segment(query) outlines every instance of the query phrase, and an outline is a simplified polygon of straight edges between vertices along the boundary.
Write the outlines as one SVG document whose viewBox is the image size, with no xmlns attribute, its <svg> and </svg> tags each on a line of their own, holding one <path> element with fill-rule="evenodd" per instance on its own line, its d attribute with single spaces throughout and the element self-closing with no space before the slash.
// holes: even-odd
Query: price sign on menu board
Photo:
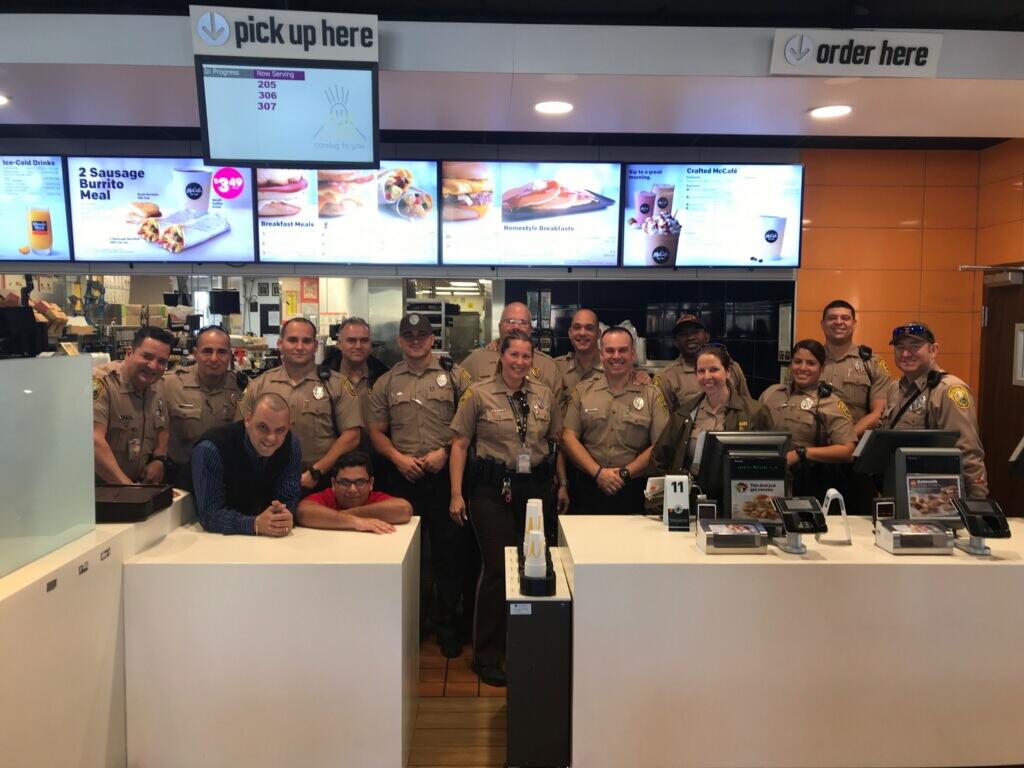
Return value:
<svg viewBox="0 0 1024 768">
<path fill-rule="evenodd" d="M 261 262 L 386 264 L 437 264 L 438 215 L 435 206 L 437 182 L 437 163 L 422 161 L 383 161 L 380 170 L 347 170 L 257 169 L 257 208 Z"/>
<path fill-rule="evenodd" d="M 61 158 L 52 156 L 1 156 L 0 161 L 0 261 L 26 261 L 31 260 L 70 261 L 70 253 L 66 212 L 64 178 Z"/>
<path fill-rule="evenodd" d="M 654 267 L 799 267 L 801 223 L 802 165 L 647 165 L 626 166 L 626 203 L 623 207 L 623 266 Z"/>
<path fill-rule="evenodd" d="M 346 63 L 321 64 L 276 62 L 271 60 L 265 63 L 224 63 L 224 59 L 202 60 L 197 67 L 204 142 L 212 162 L 296 164 L 305 167 L 377 167 L 376 64 Z"/>
<path fill-rule="evenodd" d="M 443 263 L 449 265 L 590 266 L 615 266 L 617 262 L 620 176 L 619 164 L 444 162 L 442 168 Z"/>
<path fill-rule="evenodd" d="M 243 168 L 206 166 L 198 159 L 134 158 L 73 158 L 67 159 L 76 261 L 189 262 L 250 262 L 254 260 L 252 209 L 252 172 Z"/>
</svg>

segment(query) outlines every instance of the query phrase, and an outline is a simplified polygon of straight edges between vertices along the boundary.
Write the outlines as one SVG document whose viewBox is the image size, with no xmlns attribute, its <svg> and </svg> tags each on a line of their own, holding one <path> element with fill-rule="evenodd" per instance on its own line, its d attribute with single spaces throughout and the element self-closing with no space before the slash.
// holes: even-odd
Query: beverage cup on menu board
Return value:
<svg viewBox="0 0 1024 768">
<path fill-rule="evenodd" d="M 772 261 L 780 260 L 786 225 L 786 217 L 763 215 L 756 220 L 756 233 L 754 245 L 754 256 L 759 259 Z"/>
<path fill-rule="evenodd" d="M 209 208 L 212 171 L 201 169 L 173 169 L 174 187 L 181 203 L 181 207 L 197 216 L 201 216 L 207 213 Z"/>
<path fill-rule="evenodd" d="M 53 243 L 51 216 L 49 208 L 34 207 L 29 210 L 28 217 L 28 233 L 29 247 L 33 255 L 51 255 Z"/>
<path fill-rule="evenodd" d="M 636 217 L 635 218 L 637 222 L 641 224 L 652 216 L 655 212 L 655 196 L 653 192 L 649 191 L 636 191 L 634 195 Z"/>
<path fill-rule="evenodd" d="M 670 214 L 658 213 L 641 225 L 644 253 L 644 265 L 650 267 L 675 267 L 681 228 L 675 217 Z"/>
<path fill-rule="evenodd" d="M 655 184 L 652 188 L 652 192 L 655 198 L 655 208 L 651 215 L 660 213 L 667 214 L 671 214 L 673 210 L 673 202 L 675 185 L 663 184 Z"/>
</svg>

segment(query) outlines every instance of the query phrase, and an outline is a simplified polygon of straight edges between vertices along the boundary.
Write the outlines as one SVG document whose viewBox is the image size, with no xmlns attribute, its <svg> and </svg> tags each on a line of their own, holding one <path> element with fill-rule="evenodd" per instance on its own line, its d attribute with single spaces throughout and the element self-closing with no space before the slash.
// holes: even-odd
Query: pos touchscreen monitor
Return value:
<svg viewBox="0 0 1024 768">
<path fill-rule="evenodd" d="M 701 433 L 692 465 L 696 484 L 707 496 L 722 500 L 723 517 L 757 519 L 763 522 L 782 523 L 771 504 L 772 497 L 785 497 L 786 459 L 792 437 L 786 432 L 712 432 Z"/>
</svg>

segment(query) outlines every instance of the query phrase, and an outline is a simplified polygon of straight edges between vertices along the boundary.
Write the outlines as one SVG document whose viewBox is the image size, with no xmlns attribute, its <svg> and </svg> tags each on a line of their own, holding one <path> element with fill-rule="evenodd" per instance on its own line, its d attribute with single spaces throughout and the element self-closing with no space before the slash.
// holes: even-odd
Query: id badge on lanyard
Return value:
<svg viewBox="0 0 1024 768">
<path fill-rule="evenodd" d="M 530 454 L 526 444 L 529 412 L 526 392 L 517 393 L 517 397 L 507 396 L 515 418 L 518 436 L 521 444 L 521 450 L 516 459 L 516 474 L 530 474 L 531 469 Z"/>
</svg>

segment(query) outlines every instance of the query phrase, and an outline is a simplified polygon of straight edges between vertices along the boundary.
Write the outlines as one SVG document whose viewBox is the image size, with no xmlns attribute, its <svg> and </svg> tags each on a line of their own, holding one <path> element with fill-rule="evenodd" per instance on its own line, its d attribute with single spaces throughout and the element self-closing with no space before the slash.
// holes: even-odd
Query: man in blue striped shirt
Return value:
<svg viewBox="0 0 1024 768">
<path fill-rule="evenodd" d="M 301 446 L 290 430 L 290 414 L 287 402 L 277 393 L 266 393 L 259 397 L 245 420 L 209 430 L 195 445 L 192 455 L 192 469 L 198 516 L 204 529 L 211 532 L 278 537 L 287 535 L 294 525 L 293 511 L 297 509 L 301 491 Z"/>
</svg>

